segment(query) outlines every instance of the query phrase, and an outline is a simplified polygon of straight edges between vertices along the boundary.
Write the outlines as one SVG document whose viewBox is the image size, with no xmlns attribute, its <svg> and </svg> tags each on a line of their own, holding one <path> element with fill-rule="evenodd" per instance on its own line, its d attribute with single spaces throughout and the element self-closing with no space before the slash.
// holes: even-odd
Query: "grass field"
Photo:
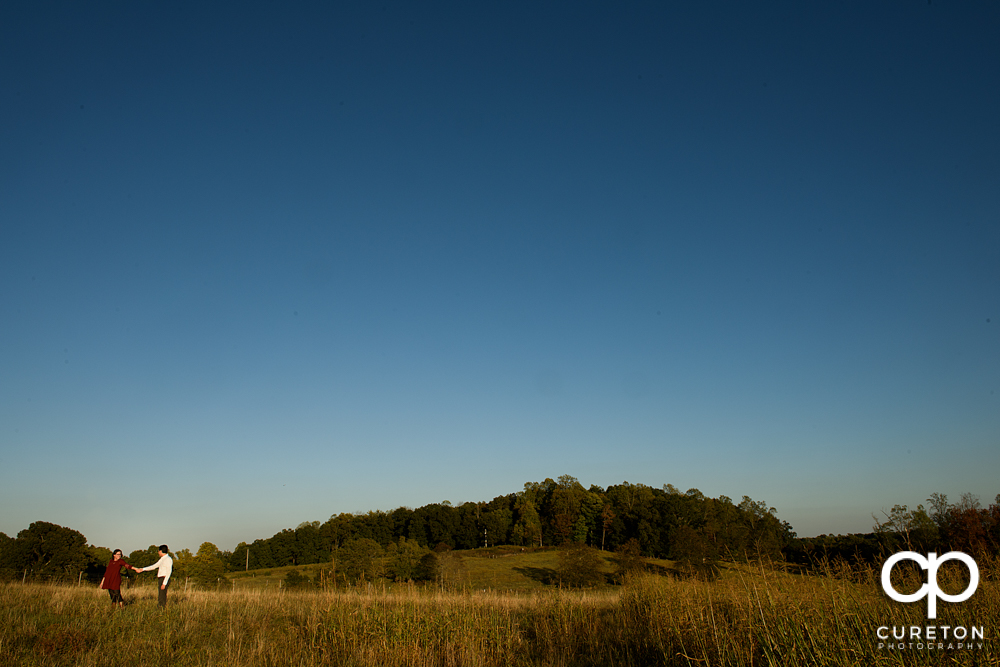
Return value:
<svg viewBox="0 0 1000 667">
<path fill-rule="evenodd" d="M 130 590 L 131 604 L 123 610 L 112 610 L 104 592 L 92 587 L 0 584 L 0 665 L 365 665 L 1000 665 L 995 635 L 1000 621 L 996 563 L 980 564 L 983 580 L 976 594 L 963 604 L 939 604 L 937 626 L 983 627 L 985 637 L 970 648 L 953 641 L 934 648 L 880 649 L 876 630 L 881 626 L 927 626 L 925 605 L 892 603 L 882 592 L 874 571 L 844 572 L 806 577 L 754 566 L 730 566 L 713 582 L 647 575 L 631 579 L 623 585 L 578 591 L 531 585 L 519 590 L 514 586 L 526 568 L 545 568 L 554 551 L 497 558 L 466 558 L 470 585 L 451 591 L 407 585 L 302 593 L 259 587 L 214 592 L 172 589 L 167 611 L 157 609 L 153 587 Z M 484 578 L 498 583 L 494 587 L 480 586 Z M 277 580 L 279 572 L 259 578 Z"/>
<path fill-rule="evenodd" d="M 449 570 L 446 588 L 454 590 L 509 592 L 528 592 L 545 590 L 558 580 L 557 570 L 560 552 L 554 548 L 493 547 L 446 554 L 443 558 L 443 567 Z M 321 581 L 320 572 L 329 565 L 314 565 L 292 566 L 228 573 L 229 584 L 235 591 L 279 589 L 285 577 L 293 570 L 315 581 Z M 646 566 L 662 573 L 674 571 L 674 564 L 670 561 L 650 558 L 645 560 Z M 611 579 L 616 567 L 611 552 L 602 552 L 603 572 Z M 379 585 L 380 590 L 394 590 L 400 586 L 391 584 Z M 332 588 L 332 584 L 327 583 L 326 589 Z"/>
<path fill-rule="evenodd" d="M 450 553 L 442 557 L 442 566 L 449 571 L 446 577 L 448 589 L 455 590 L 510 592 L 526 592 L 543 590 L 550 587 L 552 581 L 556 580 L 559 554 L 555 548 L 537 549 L 505 548 L 504 547 Z M 320 582 L 320 570 L 328 569 L 329 565 L 290 566 L 226 574 L 230 584 L 236 591 L 278 589 L 291 570 Z M 604 573 L 610 577 L 616 568 L 611 554 L 606 552 L 602 554 Z M 671 567 L 669 561 L 648 559 L 649 564 L 662 569 Z M 394 590 L 400 586 L 391 584 L 378 584 L 381 590 Z M 327 584 L 326 589 L 332 588 L 332 584 Z"/>
</svg>

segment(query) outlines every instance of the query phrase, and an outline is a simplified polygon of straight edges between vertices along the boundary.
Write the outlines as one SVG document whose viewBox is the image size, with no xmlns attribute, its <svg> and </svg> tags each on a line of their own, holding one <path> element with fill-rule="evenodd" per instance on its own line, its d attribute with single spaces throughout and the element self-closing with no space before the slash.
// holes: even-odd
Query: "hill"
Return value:
<svg viewBox="0 0 1000 667">
<path fill-rule="evenodd" d="M 449 552 L 440 556 L 442 572 L 435 581 L 422 583 L 426 587 L 439 586 L 454 590 L 513 592 L 530 592 L 560 586 L 559 568 L 560 548 L 530 548 L 503 546 Z M 235 590 L 277 589 L 289 587 L 318 590 L 334 588 L 330 563 L 289 566 L 232 572 L 225 575 L 229 585 Z M 615 555 L 606 551 L 597 553 L 600 559 L 599 568 L 604 580 L 595 584 L 598 588 L 612 586 L 616 567 Z M 673 562 L 659 559 L 641 559 L 644 569 L 661 573 L 678 572 Z M 367 582 L 362 587 L 372 586 L 389 590 L 414 585 L 406 582 L 391 582 L 381 579 L 375 583 Z M 339 581 L 336 587 L 345 587 Z M 350 588 L 359 587 L 355 582 Z"/>
</svg>

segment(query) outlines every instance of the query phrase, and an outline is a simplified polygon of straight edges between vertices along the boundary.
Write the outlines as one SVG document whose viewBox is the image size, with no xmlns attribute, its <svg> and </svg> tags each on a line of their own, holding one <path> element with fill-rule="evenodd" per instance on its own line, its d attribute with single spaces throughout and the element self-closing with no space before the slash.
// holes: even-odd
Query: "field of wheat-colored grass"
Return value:
<svg viewBox="0 0 1000 667">
<path fill-rule="evenodd" d="M 883 594 L 873 571 L 829 571 L 823 576 L 801 576 L 753 566 L 730 567 L 714 582 L 642 575 L 615 587 L 576 591 L 548 588 L 528 592 L 450 591 L 412 586 L 309 592 L 242 589 L 212 592 L 172 590 L 166 611 L 157 608 L 155 588 L 129 590 L 130 604 L 123 610 L 112 609 L 105 592 L 89 587 L 10 583 L 0 585 L 0 665 L 231 665 L 235 666 L 334 665 L 476 666 L 541 665 L 1000 665 L 995 635 L 1000 623 L 1000 605 L 994 564 L 985 570 L 978 592 L 964 604 L 940 604 L 936 625 L 984 627 L 985 638 L 972 648 L 880 649 L 875 632 L 880 625 L 927 625 L 924 605 L 894 603 Z"/>
</svg>

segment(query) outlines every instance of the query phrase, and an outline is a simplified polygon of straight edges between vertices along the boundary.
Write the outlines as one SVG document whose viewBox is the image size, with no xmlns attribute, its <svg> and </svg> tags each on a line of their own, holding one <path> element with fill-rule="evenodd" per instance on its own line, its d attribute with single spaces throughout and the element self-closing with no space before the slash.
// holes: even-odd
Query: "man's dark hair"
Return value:
<svg viewBox="0 0 1000 667">
<path fill-rule="evenodd" d="M 159 551 L 160 551 L 165 554 L 168 554 L 169 552 L 168 546 L 165 544 L 158 546 Z"/>
</svg>

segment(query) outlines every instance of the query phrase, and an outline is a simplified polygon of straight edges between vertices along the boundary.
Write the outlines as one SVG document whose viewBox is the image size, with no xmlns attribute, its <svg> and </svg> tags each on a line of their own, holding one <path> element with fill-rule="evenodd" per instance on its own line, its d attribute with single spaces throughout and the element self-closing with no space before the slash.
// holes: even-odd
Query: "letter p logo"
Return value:
<svg viewBox="0 0 1000 667">
<path fill-rule="evenodd" d="M 882 587 L 891 599 L 904 603 L 914 602 L 926 596 L 928 597 L 928 607 L 927 618 L 932 619 L 936 618 L 936 602 L 938 597 L 950 603 L 963 602 L 972 596 L 978 587 L 979 579 L 979 570 L 974 560 L 966 554 L 954 551 L 946 553 L 939 559 L 933 551 L 925 558 L 916 552 L 906 551 L 894 554 L 883 565 L 881 576 Z M 922 569 L 927 570 L 929 581 L 914 593 L 906 595 L 898 593 L 893 587 L 891 581 L 891 572 L 894 565 L 903 560 L 912 560 L 918 563 Z M 950 595 L 943 592 L 937 584 L 937 571 L 941 564 L 949 560 L 959 560 L 967 566 L 970 574 L 970 582 L 965 591 L 956 595 Z"/>
</svg>

